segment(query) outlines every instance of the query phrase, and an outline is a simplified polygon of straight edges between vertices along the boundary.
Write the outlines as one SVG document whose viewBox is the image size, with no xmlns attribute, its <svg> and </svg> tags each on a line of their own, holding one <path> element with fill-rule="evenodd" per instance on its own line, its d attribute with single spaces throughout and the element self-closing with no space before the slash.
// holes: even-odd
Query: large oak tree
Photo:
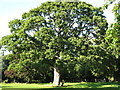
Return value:
<svg viewBox="0 0 120 90">
<path fill-rule="evenodd" d="M 60 84 L 60 79 L 61 69 L 64 67 L 61 65 L 64 65 L 70 62 L 73 62 L 80 59 L 84 61 L 84 56 L 90 57 L 94 57 L 91 54 L 90 50 L 94 48 L 91 47 L 99 45 L 100 43 L 104 41 L 104 37 L 107 27 L 107 23 L 104 16 L 103 17 L 103 12 L 101 8 L 96 8 L 91 5 L 84 2 L 45 2 L 38 7 L 30 10 L 30 11 L 23 14 L 21 19 L 15 19 L 9 22 L 9 26 L 11 31 L 11 34 L 2 38 L 2 44 L 6 46 L 7 50 L 9 50 L 11 53 L 8 57 L 11 61 L 9 68 L 15 69 L 17 71 L 23 71 L 28 69 L 32 67 L 32 70 L 36 71 L 35 67 L 31 66 L 36 64 L 36 65 L 42 61 L 52 67 L 54 71 L 54 77 L 53 84 L 58 85 Z"/>
</svg>

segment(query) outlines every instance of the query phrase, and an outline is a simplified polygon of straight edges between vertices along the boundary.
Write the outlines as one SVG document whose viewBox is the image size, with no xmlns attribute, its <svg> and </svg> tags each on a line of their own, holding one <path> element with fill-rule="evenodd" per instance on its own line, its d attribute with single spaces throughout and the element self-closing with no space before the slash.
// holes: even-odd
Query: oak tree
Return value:
<svg viewBox="0 0 120 90">
<path fill-rule="evenodd" d="M 60 79 L 61 69 L 65 67 L 61 65 L 67 65 L 67 63 L 72 62 L 79 60 L 84 61 L 85 56 L 90 57 L 92 58 L 90 50 L 93 49 L 92 47 L 100 44 L 103 40 L 107 27 L 107 23 L 105 17 L 101 8 L 97 8 L 92 6 L 92 5 L 79 1 L 81 2 L 46 2 L 42 4 L 38 7 L 30 10 L 30 11 L 23 14 L 21 19 L 15 19 L 9 22 L 9 26 L 11 31 L 11 34 L 6 36 L 2 38 L 2 44 L 12 53 L 7 56 L 11 60 L 11 64 L 9 65 L 9 69 L 14 69 L 17 71 L 22 72 L 26 70 L 29 70 L 30 67 L 34 72 L 38 72 L 34 65 L 40 65 L 38 64 L 42 61 L 50 66 L 54 71 L 54 77 L 53 84 L 58 85 L 60 84 Z M 88 59 L 86 58 L 85 58 L 86 61 Z"/>
</svg>

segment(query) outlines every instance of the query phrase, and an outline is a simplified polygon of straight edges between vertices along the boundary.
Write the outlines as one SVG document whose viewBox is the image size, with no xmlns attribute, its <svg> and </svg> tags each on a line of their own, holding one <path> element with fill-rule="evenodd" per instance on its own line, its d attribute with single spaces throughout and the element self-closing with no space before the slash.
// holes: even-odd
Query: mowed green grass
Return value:
<svg viewBox="0 0 120 90">
<path fill-rule="evenodd" d="M 61 90 L 65 89 L 66 90 L 70 90 L 71 88 L 71 90 L 75 89 L 76 90 L 76 89 L 81 90 L 120 90 L 120 83 L 103 83 L 99 82 L 95 83 L 91 82 L 83 82 L 79 83 L 65 83 L 63 87 L 58 87 L 51 85 L 53 84 L 47 83 L 33 84 L 18 83 L 6 83 L 8 84 L 2 83 L 2 90 L 17 90 L 15 89 L 20 90 Z"/>
</svg>

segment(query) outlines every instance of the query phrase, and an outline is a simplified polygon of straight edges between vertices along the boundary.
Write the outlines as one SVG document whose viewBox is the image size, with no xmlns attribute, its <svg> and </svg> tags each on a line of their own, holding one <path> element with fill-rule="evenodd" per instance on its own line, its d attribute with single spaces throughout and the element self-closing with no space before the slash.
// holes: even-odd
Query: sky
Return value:
<svg viewBox="0 0 120 90">
<path fill-rule="evenodd" d="M 10 29 L 8 27 L 8 22 L 14 19 L 18 19 L 22 17 L 21 16 L 24 12 L 28 12 L 30 10 L 39 6 L 40 6 L 41 3 L 48 1 L 48 0 L 4 0 L 0 0 L 0 38 L 6 35 L 10 34 Z M 114 20 L 114 16 L 111 11 L 111 10 L 113 6 L 111 6 L 107 11 L 106 9 L 105 14 L 109 23 L 112 23 Z M 94 6 L 102 6 L 104 4 L 104 0 L 81 0 L 84 1 L 93 5 Z M 51 0 L 49 0 L 49 1 L 53 1 Z"/>
</svg>

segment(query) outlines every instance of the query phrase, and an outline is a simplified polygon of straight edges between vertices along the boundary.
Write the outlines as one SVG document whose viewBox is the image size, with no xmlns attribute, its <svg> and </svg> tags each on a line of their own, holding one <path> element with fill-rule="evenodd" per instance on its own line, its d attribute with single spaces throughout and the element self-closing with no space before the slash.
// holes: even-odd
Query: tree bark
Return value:
<svg viewBox="0 0 120 90">
<path fill-rule="evenodd" d="M 116 81 L 120 82 L 120 68 L 119 70 L 114 72 L 114 81 Z"/>
<path fill-rule="evenodd" d="M 118 59 L 116 59 L 116 63 L 117 67 L 118 70 L 114 72 L 114 81 L 116 81 L 120 82 L 120 60 Z"/>
<path fill-rule="evenodd" d="M 53 85 L 58 86 L 60 85 L 60 76 L 59 69 L 56 67 L 54 67 L 54 76 Z"/>
</svg>

